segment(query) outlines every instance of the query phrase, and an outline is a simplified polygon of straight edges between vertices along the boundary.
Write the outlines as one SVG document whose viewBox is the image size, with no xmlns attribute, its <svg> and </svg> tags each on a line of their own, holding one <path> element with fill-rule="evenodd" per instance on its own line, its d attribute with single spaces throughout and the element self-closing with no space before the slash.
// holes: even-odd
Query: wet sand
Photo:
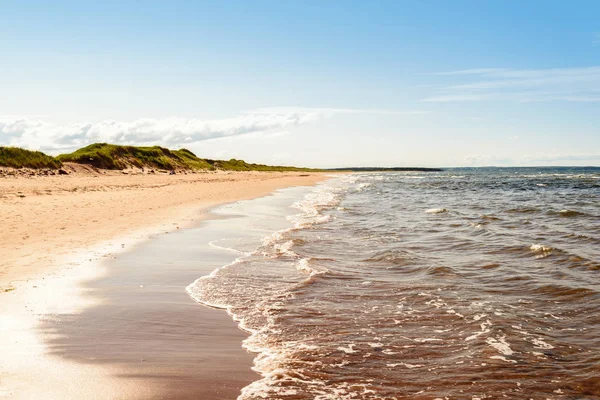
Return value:
<svg viewBox="0 0 600 400">
<path fill-rule="evenodd" d="M 246 336 L 224 311 L 207 308 L 193 301 L 185 291 L 185 287 L 198 278 L 231 261 L 232 255 L 208 246 L 212 231 L 202 223 L 198 227 L 159 236 L 105 263 L 107 267 L 107 276 L 87 282 L 83 285 L 97 301 L 96 305 L 76 314 L 49 316 L 40 327 L 43 335 L 52 339 L 48 341 L 50 353 L 79 363 L 104 364 L 121 371 L 118 378 L 134 382 L 149 391 L 139 398 L 163 399 L 167 398 L 188 399 L 235 399 L 243 387 L 259 376 L 250 370 L 253 356 L 241 349 L 241 342 Z M 126 393 L 125 398 L 137 398 L 137 393 Z"/>
</svg>

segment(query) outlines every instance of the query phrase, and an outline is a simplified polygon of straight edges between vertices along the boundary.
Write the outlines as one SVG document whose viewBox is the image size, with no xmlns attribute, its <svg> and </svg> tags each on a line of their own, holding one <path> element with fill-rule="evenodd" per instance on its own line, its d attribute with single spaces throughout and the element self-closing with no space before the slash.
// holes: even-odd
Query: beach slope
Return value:
<svg viewBox="0 0 600 400">
<path fill-rule="evenodd" d="M 326 175 L 291 172 L 219 172 L 169 175 L 113 172 L 103 174 L 81 171 L 67 176 L 0 177 L 0 220 L 2 227 L 0 245 L 0 358 L 0 398 L 84 398 L 105 399 L 156 398 L 156 388 L 132 378 L 127 370 L 107 363 L 78 363 L 61 355 L 47 344 L 67 340 L 43 329 L 51 318 L 56 323 L 69 323 L 60 316 L 79 314 L 85 309 L 99 306 L 98 299 L 84 283 L 107 274 L 105 261 L 155 235 L 173 231 L 196 223 L 205 217 L 207 209 L 216 205 L 263 196 L 278 188 L 315 184 Z M 207 335 L 218 336 L 222 330 L 228 339 L 225 345 L 230 353 L 238 346 L 243 336 L 223 312 L 207 309 L 197 315 L 211 321 L 213 328 Z M 229 360 L 241 360 L 249 372 L 250 360 L 239 346 L 239 353 L 227 355 Z M 153 311 L 158 319 L 169 314 L 168 306 Z M 231 385 L 236 390 L 250 375 L 240 376 Z M 187 301 L 182 286 L 182 295 L 173 304 Z M 160 365 L 169 368 L 169 360 L 162 358 Z M 105 351 L 96 349 L 95 357 Z M 215 370 L 223 370 L 222 366 L 215 366 Z M 173 352 L 174 358 L 182 353 Z M 207 348 L 207 357 L 212 355 Z"/>
</svg>

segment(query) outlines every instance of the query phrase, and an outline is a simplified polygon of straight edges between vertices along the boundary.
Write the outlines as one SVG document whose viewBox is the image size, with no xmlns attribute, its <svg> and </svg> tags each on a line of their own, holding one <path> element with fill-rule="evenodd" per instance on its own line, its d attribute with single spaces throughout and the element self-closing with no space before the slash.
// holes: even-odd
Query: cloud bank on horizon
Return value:
<svg viewBox="0 0 600 400">
<path fill-rule="evenodd" d="M 129 121 L 106 120 L 95 123 L 74 123 L 58 125 L 39 119 L 9 117 L 3 120 L 0 116 L 1 144 L 45 151 L 52 153 L 73 149 L 97 142 L 127 145 L 161 145 L 169 147 L 179 146 L 204 140 L 274 130 L 307 123 L 318 119 L 325 113 L 318 110 L 256 110 L 229 119 L 211 120 L 188 119 L 173 117 L 160 119 L 146 118 Z"/>
<path fill-rule="evenodd" d="M 94 123 L 76 123 L 57 125 L 37 118 L 12 116 L 0 116 L 0 145 L 20 147 L 32 150 L 40 150 L 55 154 L 76 149 L 92 143 L 101 142 L 124 145 L 159 145 L 167 147 L 181 147 L 207 140 L 252 134 L 264 134 L 284 129 L 311 123 L 340 114 L 378 114 L 382 115 L 423 114 L 423 111 L 397 111 L 358 109 L 273 107 L 253 110 L 231 118 L 216 120 L 189 119 L 174 117 L 158 119 L 148 118 L 126 121 L 107 120 Z"/>
</svg>

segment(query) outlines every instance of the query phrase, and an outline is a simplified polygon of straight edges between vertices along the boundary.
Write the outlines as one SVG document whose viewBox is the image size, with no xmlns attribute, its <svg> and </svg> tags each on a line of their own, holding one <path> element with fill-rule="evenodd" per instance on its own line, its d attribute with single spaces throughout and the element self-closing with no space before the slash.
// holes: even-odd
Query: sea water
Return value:
<svg viewBox="0 0 600 400">
<path fill-rule="evenodd" d="M 600 168 L 483 168 L 479 169 L 452 169 L 441 172 L 363 173 L 336 176 L 312 188 L 294 188 L 279 191 L 271 197 L 220 207 L 214 213 L 239 217 L 239 233 L 214 239 L 212 245 L 234 253 L 237 259 L 190 284 L 187 290 L 198 303 L 225 309 L 250 335 L 242 346 L 256 354 L 254 368 L 262 377 L 243 389 L 240 399 L 483 399 L 487 398 L 540 399 L 600 399 Z"/>
</svg>

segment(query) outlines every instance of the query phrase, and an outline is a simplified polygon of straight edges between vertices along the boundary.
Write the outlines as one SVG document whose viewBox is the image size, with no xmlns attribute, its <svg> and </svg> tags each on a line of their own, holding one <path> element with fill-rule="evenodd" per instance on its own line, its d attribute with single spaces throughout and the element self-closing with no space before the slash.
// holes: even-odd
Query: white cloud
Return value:
<svg viewBox="0 0 600 400">
<path fill-rule="evenodd" d="M 506 69 L 498 68 L 478 69 L 444 72 L 435 75 L 447 76 L 454 80 L 459 79 L 466 82 L 455 82 L 439 88 L 439 94 L 423 99 L 427 102 L 448 102 L 492 100 L 530 102 L 549 101 L 588 102 L 600 102 L 600 65 L 591 67 L 542 69 Z"/>
<path fill-rule="evenodd" d="M 243 113 L 236 117 L 218 120 L 206 120 L 177 118 L 151 119 L 140 119 L 128 122 L 107 120 L 96 123 L 77 123 L 58 125 L 34 118 L 0 117 L 0 145 L 7 145 L 47 151 L 53 153 L 72 150 L 96 142 L 133 145 L 161 145 L 171 147 L 184 146 L 205 140 L 252 134 L 259 135 L 283 135 L 286 128 L 310 123 L 339 114 L 369 113 L 384 114 L 419 114 L 423 111 L 404 112 L 380 110 L 322 108 L 299 108 L 283 107 L 281 108 L 265 108 Z"/>
</svg>

